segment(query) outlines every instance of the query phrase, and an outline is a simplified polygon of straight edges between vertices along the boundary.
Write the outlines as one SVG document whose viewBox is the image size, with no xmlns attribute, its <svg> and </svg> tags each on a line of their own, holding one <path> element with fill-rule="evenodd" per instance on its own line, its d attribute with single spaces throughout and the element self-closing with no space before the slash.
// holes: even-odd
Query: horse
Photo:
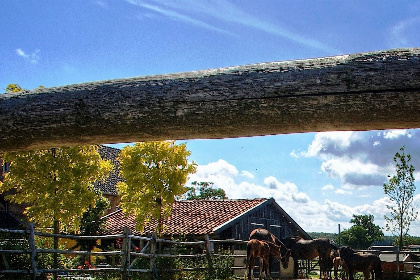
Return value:
<svg viewBox="0 0 420 280">
<path fill-rule="evenodd" d="M 342 267 L 345 279 L 347 279 L 348 273 L 348 268 L 341 256 L 337 256 L 333 259 L 333 263 L 335 275 L 337 275 L 337 272 L 340 265 Z M 337 279 L 337 278 L 338 277 L 334 278 Z"/>
<path fill-rule="evenodd" d="M 249 240 L 256 239 L 262 241 L 267 241 L 275 244 L 280 247 L 281 261 L 283 268 L 286 269 L 288 268 L 289 260 L 290 255 L 291 257 L 291 252 L 289 248 L 287 248 L 283 242 L 270 232 L 267 230 L 262 228 L 258 228 L 256 229 L 255 229 L 250 233 Z"/>
<path fill-rule="evenodd" d="M 262 241 L 255 239 L 251 239 L 247 244 L 247 263 L 248 279 L 253 279 L 253 270 L 256 258 L 259 257 L 259 279 L 262 279 L 262 272 L 265 271 L 265 276 L 271 279 L 270 275 L 269 264 L 269 256 L 272 255 L 278 259 L 282 258 L 280 252 L 280 247 L 275 244 L 271 242 L 266 241 Z"/>
<path fill-rule="evenodd" d="M 343 247 L 339 249 L 340 256 L 343 260 L 347 268 L 348 275 L 350 280 L 354 280 L 354 273 L 357 271 L 363 272 L 365 280 L 369 280 L 371 271 L 373 272 L 374 279 L 382 279 L 382 270 L 380 258 L 376 255 L 370 253 L 366 254 L 360 255 L 348 247 Z"/>
<path fill-rule="evenodd" d="M 339 258 L 339 254 L 338 250 L 332 249 L 328 258 L 323 261 L 323 266 L 325 270 L 328 277 L 328 279 L 332 279 L 332 271 L 334 271 L 334 279 L 337 279 L 338 264 L 336 268 L 335 259 L 338 258 Z"/>
<path fill-rule="evenodd" d="M 311 240 L 306 240 L 301 238 L 291 237 L 284 241 L 285 245 L 289 247 L 291 251 L 291 255 L 293 259 L 311 260 L 319 256 L 320 274 L 321 277 L 325 277 L 326 275 L 327 268 L 330 267 L 330 261 L 332 264 L 332 260 L 330 256 L 333 250 L 338 250 L 339 248 L 335 245 L 328 239 L 324 238 L 320 238 Z"/>
</svg>

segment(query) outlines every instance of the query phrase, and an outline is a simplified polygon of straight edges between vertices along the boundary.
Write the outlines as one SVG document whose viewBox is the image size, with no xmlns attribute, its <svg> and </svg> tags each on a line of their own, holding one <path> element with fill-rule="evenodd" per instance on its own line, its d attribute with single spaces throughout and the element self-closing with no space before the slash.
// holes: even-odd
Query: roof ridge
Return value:
<svg viewBox="0 0 420 280">
<path fill-rule="evenodd" d="M 117 209 L 117 210 L 106 215 L 100 218 L 101 219 L 105 219 L 111 216 L 123 211 L 121 208 L 119 209 Z"/>
<path fill-rule="evenodd" d="M 178 200 L 174 202 L 189 202 L 206 201 L 212 202 L 229 201 L 252 201 L 265 200 L 269 200 L 269 198 L 255 198 L 249 199 L 245 198 L 241 199 L 231 199 L 227 198 L 229 199 L 202 199 L 184 200 Z"/>
</svg>

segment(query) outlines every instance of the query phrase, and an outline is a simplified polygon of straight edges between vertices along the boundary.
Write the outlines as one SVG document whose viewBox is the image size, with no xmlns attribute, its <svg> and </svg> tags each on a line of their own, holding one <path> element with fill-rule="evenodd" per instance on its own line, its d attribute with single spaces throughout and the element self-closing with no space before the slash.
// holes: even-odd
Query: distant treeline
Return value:
<svg viewBox="0 0 420 280">
<path fill-rule="evenodd" d="M 339 239 L 338 234 L 334 233 L 314 232 L 308 232 L 309 235 L 313 238 L 327 238 L 334 241 L 337 244 L 339 244 Z M 391 245 L 397 245 L 397 240 L 396 242 L 397 237 L 393 236 L 384 236 L 381 241 L 374 242 L 372 245 L 384 245 L 382 246 Z M 420 237 L 418 236 L 411 236 L 407 238 L 409 239 L 408 245 L 409 244 L 420 244 Z M 342 244 L 340 245 L 344 245 L 346 244 Z"/>
</svg>

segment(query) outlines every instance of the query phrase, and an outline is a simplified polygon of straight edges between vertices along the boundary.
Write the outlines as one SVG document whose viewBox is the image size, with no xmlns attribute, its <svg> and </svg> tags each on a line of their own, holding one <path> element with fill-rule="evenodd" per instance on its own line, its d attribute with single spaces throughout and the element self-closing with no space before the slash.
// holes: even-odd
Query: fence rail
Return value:
<svg viewBox="0 0 420 280">
<path fill-rule="evenodd" d="M 152 237 L 145 237 L 133 235 L 126 228 L 123 234 L 92 236 L 83 236 L 64 234 L 54 234 L 35 231 L 32 225 L 25 230 L 18 230 L 0 229 L 0 233 L 14 235 L 18 235 L 25 238 L 12 239 L 19 241 L 19 244 L 26 243 L 26 249 L 0 249 L 0 264 L 6 269 L 0 269 L 0 274 L 31 274 L 34 280 L 41 274 L 61 273 L 74 274 L 117 273 L 122 274 L 122 279 L 127 279 L 129 274 L 136 273 L 149 273 L 155 276 L 157 275 L 156 261 L 158 258 L 173 259 L 204 259 L 208 262 L 206 266 L 178 268 L 164 268 L 168 272 L 212 270 L 212 259 L 218 257 L 231 257 L 246 258 L 246 255 L 240 254 L 233 255 L 233 251 L 229 254 L 217 252 L 214 247 L 227 244 L 230 246 L 246 244 L 247 241 L 237 240 L 211 240 L 207 235 L 205 241 L 185 242 L 156 238 L 156 236 Z M 40 237 L 52 238 L 57 237 L 62 239 L 75 240 L 120 240 L 121 247 L 116 249 L 112 246 L 110 250 L 97 252 L 78 250 L 60 250 L 40 248 L 35 248 L 35 236 Z M 77 256 L 85 256 L 110 257 L 112 264 L 100 265 L 95 267 L 83 268 L 42 268 L 37 265 L 37 256 L 43 254 L 55 254 Z M 396 266 L 398 271 L 401 264 L 404 270 L 408 266 L 412 267 L 410 271 L 400 271 L 407 274 L 420 275 L 420 262 L 411 259 L 407 260 L 402 260 L 398 259 L 387 263 Z M 7 256 L 11 256 L 21 255 L 28 255 L 30 262 L 29 268 L 23 269 L 13 269 L 9 267 Z M 165 244 L 169 246 L 196 247 L 200 248 L 194 253 L 183 253 L 175 252 L 165 253 L 159 250 L 159 246 L 165 246 Z M 145 268 L 141 268 L 135 267 L 140 258 L 144 258 L 149 260 L 149 266 Z M 420 252 L 404 250 L 396 253 L 405 254 L 411 254 L 420 257 Z M 361 251 L 378 254 L 391 253 L 395 254 L 395 252 L 373 251 Z M 313 264 L 306 268 L 299 265 L 299 268 L 305 269 L 307 273 L 314 269 Z M 244 266 L 236 267 L 232 267 L 232 270 L 236 270 L 245 269 L 245 263 Z M 141 246 L 137 246 L 132 242 L 140 242 Z M 384 271 L 384 274 L 394 273 L 392 271 Z M 4 242 L 8 240 L 0 240 L 0 246 Z M 115 258 L 119 258 L 120 261 L 116 264 Z"/>
<path fill-rule="evenodd" d="M 0 233 L 24 236 L 28 249 L 0 249 L 0 261 L 6 269 L 1 269 L 0 274 L 31 274 L 35 280 L 40 274 L 53 273 L 81 273 L 85 274 L 106 273 L 116 272 L 121 274 L 123 279 L 127 279 L 127 276 L 131 273 L 150 273 L 157 276 L 156 261 L 157 258 L 177 259 L 192 259 L 205 258 L 208 263 L 208 267 L 201 267 L 181 268 L 175 269 L 169 268 L 164 270 L 173 272 L 180 271 L 189 271 L 211 269 L 213 257 L 232 257 L 232 254 L 219 254 L 214 252 L 215 244 L 221 244 L 225 243 L 234 244 L 246 244 L 246 241 L 238 240 L 210 240 L 207 235 L 205 241 L 185 242 L 156 238 L 156 236 L 152 237 L 145 237 L 133 235 L 126 228 L 123 234 L 92 236 L 82 236 L 66 234 L 55 234 L 35 231 L 32 225 L 27 230 L 18 230 L 0 229 Z M 98 266 L 94 268 L 90 267 L 88 269 L 80 268 L 41 268 L 37 266 L 37 257 L 41 254 L 54 254 L 80 256 L 90 256 L 113 257 L 112 265 Z M 120 240 L 121 248 L 98 252 L 78 250 L 72 250 L 36 248 L 35 241 L 35 236 L 40 237 L 76 240 Z M 9 265 L 6 256 L 11 255 L 26 255 L 30 255 L 30 268 L 26 269 L 9 269 Z M 200 248 L 201 253 L 189 253 L 185 254 L 175 253 L 162 253 L 158 247 L 166 245 L 172 246 L 195 247 Z M 140 256 L 149 260 L 150 264 L 149 268 L 136 268 L 135 264 Z M 140 248 L 132 242 L 139 242 L 144 245 Z M 118 265 L 115 265 L 115 257 L 121 260 Z"/>
</svg>

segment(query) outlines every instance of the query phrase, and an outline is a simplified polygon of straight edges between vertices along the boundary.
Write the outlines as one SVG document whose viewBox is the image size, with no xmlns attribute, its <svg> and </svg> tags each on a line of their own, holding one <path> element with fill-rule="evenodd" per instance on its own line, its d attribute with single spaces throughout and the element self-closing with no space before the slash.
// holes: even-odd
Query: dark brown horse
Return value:
<svg viewBox="0 0 420 280">
<path fill-rule="evenodd" d="M 255 239 L 251 239 L 247 244 L 247 269 L 248 279 L 253 279 L 253 270 L 256 258 L 259 257 L 259 279 L 262 279 L 262 272 L 265 271 L 265 276 L 271 279 L 270 275 L 269 262 L 269 257 L 273 256 L 279 259 L 281 258 L 280 247 L 275 244 L 271 242 L 266 241 L 262 241 Z"/>
<path fill-rule="evenodd" d="M 335 250 L 338 250 L 338 247 L 332 243 L 329 239 L 321 238 L 310 240 L 304 240 L 306 239 L 292 237 L 285 240 L 284 244 L 290 248 L 292 258 L 296 260 L 300 259 L 303 260 L 311 260 L 319 256 L 320 274 L 321 277 L 326 277 L 327 268 L 329 268 L 332 263 L 331 253 Z"/>
<path fill-rule="evenodd" d="M 281 261 L 284 269 L 285 267 L 285 270 L 288 266 L 289 260 L 290 255 L 291 257 L 291 252 L 289 248 L 287 248 L 283 242 L 267 230 L 261 228 L 257 228 L 252 231 L 249 237 L 249 240 L 254 239 L 256 239 L 262 241 L 267 241 L 275 244 L 280 247 Z"/>
<path fill-rule="evenodd" d="M 358 271 L 363 272 L 365 280 L 368 280 L 372 271 L 375 280 L 382 279 L 382 271 L 381 262 L 379 257 L 373 254 L 366 254 L 360 255 L 348 247 L 342 247 L 339 251 L 341 259 L 343 260 L 345 265 L 343 267 L 347 266 L 348 274 L 350 280 L 354 280 L 354 273 Z"/>
</svg>

